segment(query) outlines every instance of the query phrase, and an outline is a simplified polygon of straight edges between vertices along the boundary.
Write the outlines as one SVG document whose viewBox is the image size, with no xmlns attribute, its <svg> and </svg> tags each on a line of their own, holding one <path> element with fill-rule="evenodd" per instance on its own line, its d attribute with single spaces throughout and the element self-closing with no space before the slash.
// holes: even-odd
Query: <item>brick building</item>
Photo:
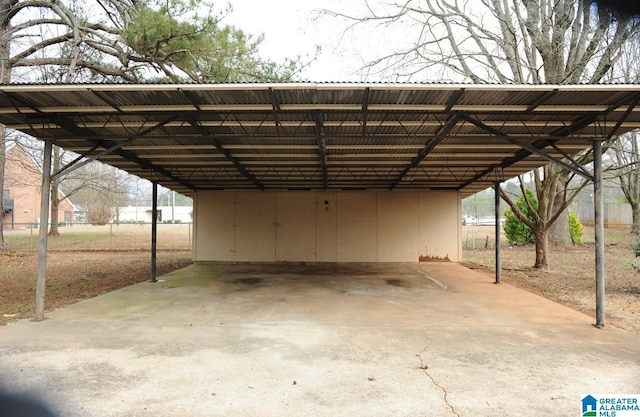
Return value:
<svg viewBox="0 0 640 417">
<path fill-rule="evenodd" d="M 26 228 L 39 222 L 42 175 L 41 168 L 25 150 L 19 144 L 12 144 L 7 150 L 6 154 L 4 192 L 3 197 L 3 224 L 5 229 L 15 229 Z M 65 198 L 60 204 L 57 222 L 73 223 L 74 205 Z"/>
</svg>

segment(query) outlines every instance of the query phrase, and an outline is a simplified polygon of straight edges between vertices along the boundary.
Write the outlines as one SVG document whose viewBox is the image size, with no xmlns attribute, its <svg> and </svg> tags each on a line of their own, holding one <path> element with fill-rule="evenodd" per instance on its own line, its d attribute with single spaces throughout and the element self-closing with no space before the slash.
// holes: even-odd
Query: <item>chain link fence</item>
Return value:
<svg viewBox="0 0 640 417">
<path fill-rule="evenodd" d="M 96 226 L 95 225 L 77 224 L 59 226 L 59 236 L 50 236 L 48 240 L 48 250 L 52 251 L 61 250 L 95 251 L 126 251 L 151 250 L 151 223 L 111 224 Z M 157 250 L 162 251 L 189 251 L 192 247 L 192 239 L 193 227 L 191 223 L 159 223 L 157 229 Z M 39 237 L 39 228 L 37 224 L 14 224 L 12 228 L 4 228 L 5 241 L 11 250 L 33 252 L 38 251 Z"/>
<path fill-rule="evenodd" d="M 464 250 L 489 249 L 495 249 L 495 225 L 472 225 L 470 226 L 463 226 L 462 231 L 462 245 Z M 501 247 L 507 245 L 503 230 L 501 233 Z"/>
</svg>

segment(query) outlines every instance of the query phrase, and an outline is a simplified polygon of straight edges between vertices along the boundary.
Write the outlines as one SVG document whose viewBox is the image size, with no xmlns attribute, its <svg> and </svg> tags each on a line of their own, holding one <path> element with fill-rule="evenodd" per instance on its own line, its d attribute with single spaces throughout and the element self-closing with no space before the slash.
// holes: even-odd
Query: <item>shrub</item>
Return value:
<svg viewBox="0 0 640 417">
<path fill-rule="evenodd" d="M 504 211 L 505 217 L 504 231 L 508 241 L 511 244 L 523 245 L 533 243 L 535 242 L 535 236 L 530 228 L 518 218 L 512 210 L 508 209 Z M 520 196 L 516 202 L 517 207 L 531 220 L 535 220 L 533 216 L 529 211 L 527 204 L 523 196 Z M 538 206 L 538 203 L 533 194 L 530 190 L 526 190 L 527 198 L 535 210 Z"/>
<path fill-rule="evenodd" d="M 569 229 L 571 240 L 574 245 L 580 244 L 584 228 L 576 213 L 570 212 L 569 215 Z"/>
</svg>

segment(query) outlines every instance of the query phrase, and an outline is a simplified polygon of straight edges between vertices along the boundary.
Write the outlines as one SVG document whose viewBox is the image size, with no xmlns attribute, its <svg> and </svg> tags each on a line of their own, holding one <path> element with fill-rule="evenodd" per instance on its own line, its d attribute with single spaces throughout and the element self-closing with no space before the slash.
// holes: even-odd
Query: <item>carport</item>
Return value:
<svg viewBox="0 0 640 417">
<path fill-rule="evenodd" d="M 158 184 L 195 198 L 194 259 L 201 260 L 251 261 L 252 246 L 247 243 L 248 231 L 263 237 L 270 261 L 348 262 L 353 261 L 417 261 L 419 256 L 460 260 L 460 199 L 553 161 L 594 182 L 596 236 L 597 326 L 604 326 L 604 250 L 602 208 L 602 142 L 640 126 L 640 85 L 518 85 L 288 83 L 284 84 L 191 84 L 5 85 L 0 88 L 0 123 L 45 141 L 43 190 L 48 190 L 51 178 L 68 172 L 95 158 L 153 182 L 155 195 Z M 41 228 L 36 317 L 43 318 L 46 259 L 46 228 Z M 50 173 L 51 145 L 79 153 L 80 157 L 58 172 Z M 284 210 L 298 220 L 297 213 L 308 213 L 289 232 L 284 234 L 278 216 Z M 593 146 L 594 170 L 581 167 L 571 156 Z M 297 242 L 311 231 L 315 233 L 305 252 L 296 252 Z M 49 196 L 43 191 L 41 224 L 48 224 Z M 352 237 L 372 245 L 354 253 Z M 214 236 L 232 237 L 232 247 L 223 246 Z M 496 244 L 496 283 L 500 278 L 500 252 Z M 323 211 L 331 214 L 335 203 L 341 215 L 321 219 Z M 152 248 L 152 280 L 155 280 L 155 244 Z M 261 218 L 263 229 L 254 229 L 254 218 Z M 321 233 L 328 230 L 336 231 L 326 237 Z"/>
</svg>

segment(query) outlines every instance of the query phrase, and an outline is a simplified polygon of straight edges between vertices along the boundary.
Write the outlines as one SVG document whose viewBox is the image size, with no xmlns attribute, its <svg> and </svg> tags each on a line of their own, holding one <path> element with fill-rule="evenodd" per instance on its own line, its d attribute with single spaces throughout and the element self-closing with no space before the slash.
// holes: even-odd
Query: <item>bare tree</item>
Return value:
<svg viewBox="0 0 640 417">
<path fill-rule="evenodd" d="M 29 0 L 0 0 L 0 83 L 7 84 L 13 79 L 25 81 L 104 82 L 112 81 L 138 82 L 151 79 L 177 81 L 189 80 L 198 82 L 229 81 L 273 81 L 290 79 L 300 67 L 298 59 L 278 63 L 261 59 L 257 53 L 262 37 L 254 38 L 237 28 L 222 24 L 226 11 L 217 12 L 212 3 L 193 0 L 67 0 L 51 1 Z M 0 189 L 4 188 L 5 129 L 0 125 Z M 0 249 L 6 249 L 2 232 L 2 221 L 0 218 Z M 202 14 L 192 13 L 196 7 Z"/>
<path fill-rule="evenodd" d="M 632 209 L 632 233 L 640 234 L 640 135 L 636 132 L 632 132 L 619 138 L 612 148 L 616 164 L 614 171 L 620 182 L 621 188 Z"/>
<path fill-rule="evenodd" d="M 72 192 L 79 207 L 84 212 L 87 222 L 96 225 L 102 225 L 108 223 L 113 217 L 117 218 L 117 212 L 125 203 L 128 198 L 130 177 L 125 173 L 117 169 L 98 162 L 93 162 L 82 167 L 74 178 L 66 181 L 66 186 L 73 188 Z"/>
<path fill-rule="evenodd" d="M 363 70 L 382 78 L 392 77 L 398 80 L 445 81 L 487 83 L 596 83 L 612 75 L 612 68 L 625 52 L 623 48 L 640 30 L 640 20 L 592 4 L 591 0 L 406 0 L 400 3 L 375 2 L 364 0 L 364 14 L 358 15 L 325 10 L 326 15 L 345 18 L 349 25 L 346 32 L 366 29 L 373 32 L 400 31 L 413 39 L 369 61 Z M 553 164 L 535 172 L 536 193 L 539 203 L 535 222 L 529 221 L 506 192 L 501 192 L 502 197 L 520 219 L 531 227 L 536 237 L 536 257 L 534 268 L 548 267 L 548 243 L 550 229 L 560 217 L 560 224 L 568 223 L 566 229 L 556 236 L 556 242 L 569 241 L 568 220 L 565 210 L 577 193 L 564 189 L 572 177 L 571 173 Z M 585 163 L 590 160 L 589 154 L 579 158 Z"/>
<path fill-rule="evenodd" d="M 50 215 L 51 223 L 49 226 L 49 236 L 58 236 L 59 234 L 57 219 L 60 205 L 64 200 L 69 200 L 78 192 L 84 188 L 90 188 L 98 190 L 103 189 L 108 190 L 112 185 L 98 173 L 102 172 L 96 169 L 89 171 L 86 169 L 79 169 L 68 174 L 57 177 L 51 181 L 51 196 Z M 29 169 L 36 169 L 37 173 L 36 177 L 42 173 L 43 149 L 42 142 L 33 138 L 19 134 L 16 140 L 30 157 L 34 165 L 29 164 Z M 55 172 L 75 158 L 79 156 L 72 152 L 68 152 L 61 148 L 54 146 L 52 154 L 52 171 Z"/>
<path fill-rule="evenodd" d="M 614 157 L 613 158 L 616 164 L 613 171 L 618 178 L 623 192 L 632 209 L 632 233 L 636 234 L 640 234 L 640 134 L 636 131 L 622 136 L 616 140 L 612 147 Z M 625 53 L 616 69 L 617 78 L 624 80 L 625 82 L 634 83 L 640 82 L 640 35 L 636 37 L 634 42 L 630 42 L 625 45 Z"/>
</svg>

